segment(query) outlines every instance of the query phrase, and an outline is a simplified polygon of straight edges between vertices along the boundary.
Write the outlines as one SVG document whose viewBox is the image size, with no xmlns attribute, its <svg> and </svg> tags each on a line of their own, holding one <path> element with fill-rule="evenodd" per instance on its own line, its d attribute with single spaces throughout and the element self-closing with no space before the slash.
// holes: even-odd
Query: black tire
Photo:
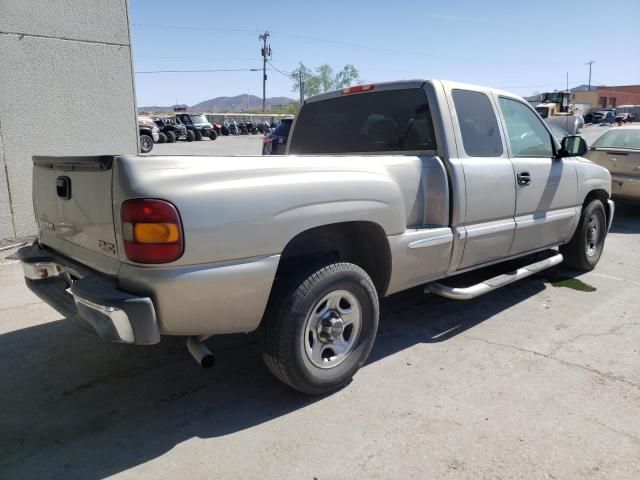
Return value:
<svg viewBox="0 0 640 480">
<path fill-rule="evenodd" d="M 194 131 L 190 130 L 188 130 L 186 134 L 186 141 L 188 142 L 192 142 L 196 139 Z"/>
<path fill-rule="evenodd" d="M 564 263 L 570 268 L 581 271 L 590 271 L 594 269 L 600 259 L 604 246 L 605 240 L 607 233 L 607 219 L 605 209 L 603 203 L 596 198 L 583 208 L 578 226 L 570 242 L 560 247 L 560 251 L 564 257 Z"/>
<path fill-rule="evenodd" d="M 166 134 L 166 142 L 169 143 L 174 143 L 176 140 L 176 134 L 172 131 L 168 131 Z"/>
<path fill-rule="evenodd" d="M 149 153 L 153 148 L 154 143 L 152 137 L 148 135 L 142 134 L 144 135 L 140 135 L 140 149 L 141 153 Z"/>
<path fill-rule="evenodd" d="M 261 344 L 265 364 L 274 376 L 294 389 L 306 394 L 320 395 L 333 391 L 347 384 L 367 359 L 376 337 L 379 313 L 379 304 L 376 289 L 368 274 L 358 266 L 348 263 L 334 263 L 301 275 L 286 275 L 276 286 L 261 328 Z M 352 312 L 357 311 L 360 324 L 354 321 L 347 340 L 348 323 L 346 319 L 349 313 L 341 312 L 343 298 L 334 304 L 341 306 L 332 310 L 327 303 L 318 303 L 336 294 L 347 296 L 353 304 L 347 303 Z M 340 357 L 333 351 L 335 340 L 351 344 Z M 316 343 L 320 354 L 315 361 L 326 362 L 326 366 L 319 366 L 313 363 L 310 345 Z M 334 331 L 333 326 L 326 327 L 324 321 L 336 321 L 336 314 L 341 327 Z M 334 340 L 321 341 L 321 335 L 327 335 Z M 331 317 L 318 320 L 323 313 Z M 321 328 L 329 328 L 330 332 L 320 331 Z M 337 332 L 338 337 L 331 337 Z"/>
<path fill-rule="evenodd" d="M 201 131 L 197 130 L 194 131 L 195 139 L 197 141 L 201 141 L 203 138 Z"/>
<path fill-rule="evenodd" d="M 162 132 L 159 133 L 159 138 L 157 143 L 159 143 L 161 144 L 166 142 L 168 137 Z"/>
<path fill-rule="evenodd" d="M 218 136 L 215 130 L 211 129 L 213 130 L 210 130 L 209 135 L 210 140 L 216 140 L 217 136 Z"/>
</svg>

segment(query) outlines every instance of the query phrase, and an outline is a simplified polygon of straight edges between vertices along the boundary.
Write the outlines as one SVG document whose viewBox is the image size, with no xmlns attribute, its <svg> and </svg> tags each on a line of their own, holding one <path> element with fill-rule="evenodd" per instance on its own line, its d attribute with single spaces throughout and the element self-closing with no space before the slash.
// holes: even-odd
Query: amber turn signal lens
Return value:
<svg viewBox="0 0 640 480">
<path fill-rule="evenodd" d="M 179 241 L 180 237 L 179 229 L 177 225 L 172 223 L 136 223 L 134 226 L 134 237 L 136 242 L 143 243 L 174 243 Z"/>
</svg>

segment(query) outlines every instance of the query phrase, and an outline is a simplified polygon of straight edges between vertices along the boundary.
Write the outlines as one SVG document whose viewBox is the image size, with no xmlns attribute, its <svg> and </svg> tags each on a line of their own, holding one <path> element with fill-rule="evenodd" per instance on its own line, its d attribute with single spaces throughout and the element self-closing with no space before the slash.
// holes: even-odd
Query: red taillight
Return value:
<svg viewBox="0 0 640 480">
<path fill-rule="evenodd" d="M 122 204 L 121 211 L 122 230 L 125 250 L 127 258 L 137 263 L 165 263 L 173 261 L 179 258 L 184 250 L 182 227 L 179 214 L 175 206 L 165 200 L 149 199 L 135 199 L 126 201 Z"/>
<path fill-rule="evenodd" d="M 362 84 L 364 85 L 359 85 L 351 87 L 344 88 L 342 91 L 342 94 L 350 94 L 364 92 L 372 90 L 375 88 L 375 84 Z"/>
</svg>

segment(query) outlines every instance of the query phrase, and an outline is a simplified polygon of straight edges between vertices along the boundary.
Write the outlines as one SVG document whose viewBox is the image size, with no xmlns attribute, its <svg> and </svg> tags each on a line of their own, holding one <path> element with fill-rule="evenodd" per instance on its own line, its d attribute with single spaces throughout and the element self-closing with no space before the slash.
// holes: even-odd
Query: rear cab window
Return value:
<svg viewBox="0 0 640 480">
<path fill-rule="evenodd" d="M 484 93 L 467 90 L 453 89 L 452 95 L 465 151 L 470 157 L 502 157 L 503 150 L 502 141 L 495 112 L 488 96 Z"/>
<path fill-rule="evenodd" d="M 392 153 L 410 151 L 436 150 L 436 143 L 431 114 L 425 90 L 419 88 L 411 88 L 352 94 L 305 104 L 298 117 L 289 150 L 290 154 L 335 154 L 358 153 Z"/>
</svg>

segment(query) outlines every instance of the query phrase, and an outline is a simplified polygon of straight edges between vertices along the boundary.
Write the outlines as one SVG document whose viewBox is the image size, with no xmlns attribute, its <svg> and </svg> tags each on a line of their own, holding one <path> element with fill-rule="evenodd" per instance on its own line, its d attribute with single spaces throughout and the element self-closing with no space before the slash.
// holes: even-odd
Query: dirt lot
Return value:
<svg viewBox="0 0 640 480">
<path fill-rule="evenodd" d="M 619 207 L 600 265 L 594 272 L 577 277 L 561 268 L 525 280 L 470 302 L 454 302 L 413 290 L 384 300 L 378 339 L 368 363 L 346 389 L 321 399 L 299 396 L 272 378 L 261 362 L 256 335 L 226 336 L 208 341 L 219 362 L 213 370 L 200 370 L 187 352 L 182 338 L 165 338 L 157 346 L 139 347 L 107 344 L 77 329 L 30 293 L 23 284 L 19 263 L 0 259 L 0 478 L 164 478 L 263 479 L 267 478 L 324 479 L 345 478 L 629 479 L 640 478 L 640 210 L 636 207 Z"/>
</svg>

